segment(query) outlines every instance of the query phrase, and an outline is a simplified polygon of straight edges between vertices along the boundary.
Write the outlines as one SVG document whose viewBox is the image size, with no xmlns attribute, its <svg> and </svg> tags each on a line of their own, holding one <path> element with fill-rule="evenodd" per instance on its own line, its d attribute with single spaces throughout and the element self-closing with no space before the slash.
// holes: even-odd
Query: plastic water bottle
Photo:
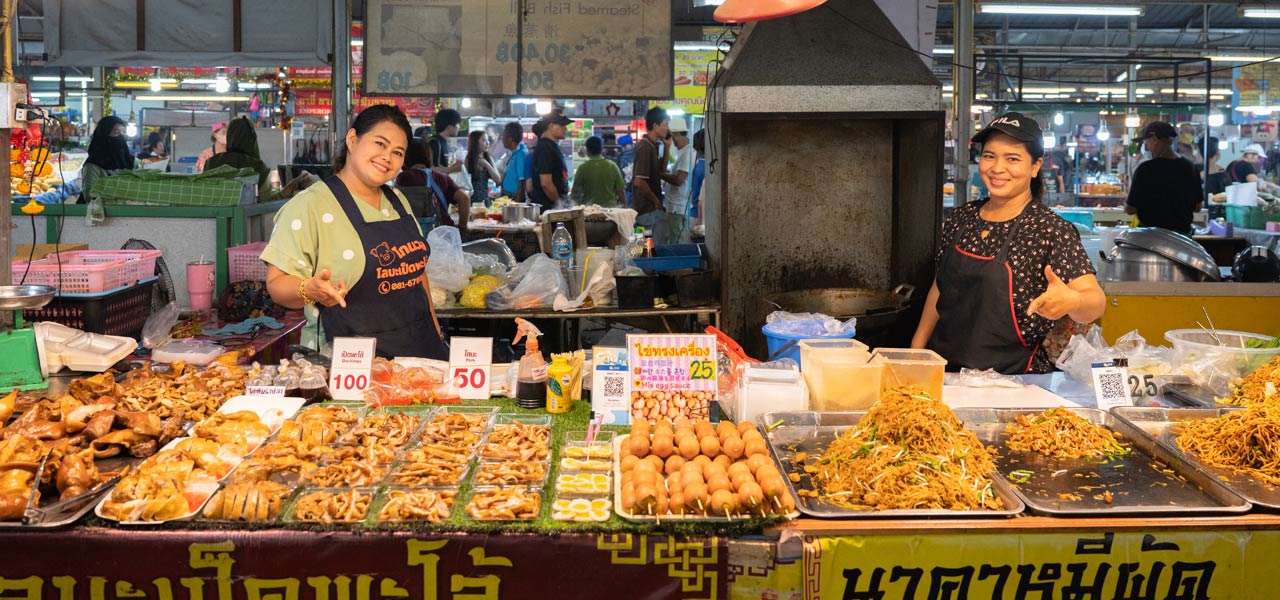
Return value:
<svg viewBox="0 0 1280 600">
<path fill-rule="evenodd" d="M 645 256 L 645 247 L 646 247 L 644 231 L 643 227 L 636 227 L 634 233 L 627 246 L 628 253 L 633 259 Z"/>
<path fill-rule="evenodd" d="M 552 236 L 551 241 L 552 258 L 558 261 L 562 270 L 566 272 L 572 267 L 573 259 L 573 244 L 571 235 L 565 227 L 564 223 L 557 223 L 556 229 Z"/>
</svg>

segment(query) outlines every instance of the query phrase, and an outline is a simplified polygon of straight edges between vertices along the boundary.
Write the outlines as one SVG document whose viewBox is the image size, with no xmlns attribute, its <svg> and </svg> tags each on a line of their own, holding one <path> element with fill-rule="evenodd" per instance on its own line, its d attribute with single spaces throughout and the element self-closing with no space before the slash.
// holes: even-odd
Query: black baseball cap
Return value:
<svg viewBox="0 0 1280 600">
<path fill-rule="evenodd" d="M 567 126 L 572 123 L 572 120 L 564 116 L 560 109 L 556 109 L 544 116 L 541 120 L 548 124 L 558 124 L 563 126 Z"/>
<path fill-rule="evenodd" d="M 1149 136 L 1154 135 L 1159 138 L 1164 139 L 1171 139 L 1178 136 L 1176 129 L 1169 123 L 1161 121 L 1156 121 L 1147 124 L 1143 129 L 1138 139 L 1143 139 Z"/>
<path fill-rule="evenodd" d="M 1038 148 L 1043 144 L 1043 133 L 1038 121 L 1017 112 L 1008 112 L 997 116 L 990 123 L 971 138 L 971 144 L 983 144 L 993 134 L 997 132 L 1006 134 Z"/>
</svg>

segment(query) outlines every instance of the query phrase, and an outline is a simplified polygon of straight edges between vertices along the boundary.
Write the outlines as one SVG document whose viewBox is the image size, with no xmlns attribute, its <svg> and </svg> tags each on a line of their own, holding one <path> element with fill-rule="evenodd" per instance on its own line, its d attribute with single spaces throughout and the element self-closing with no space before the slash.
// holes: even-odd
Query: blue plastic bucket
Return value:
<svg viewBox="0 0 1280 600">
<path fill-rule="evenodd" d="M 802 340 L 813 339 L 846 339 L 855 337 L 856 330 L 846 334 L 834 335 L 796 335 L 774 331 L 767 324 L 763 326 L 762 331 L 766 338 L 769 355 L 774 360 L 780 360 L 784 358 L 789 358 L 802 368 L 801 361 L 801 349 L 798 342 Z M 778 351 L 791 342 L 796 342 L 780 353 Z"/>
</svg>

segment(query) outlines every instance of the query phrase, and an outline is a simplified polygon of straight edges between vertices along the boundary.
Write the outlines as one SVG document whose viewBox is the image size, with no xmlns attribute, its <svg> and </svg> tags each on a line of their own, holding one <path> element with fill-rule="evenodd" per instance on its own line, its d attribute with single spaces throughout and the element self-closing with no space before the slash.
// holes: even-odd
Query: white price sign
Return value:
<svg viewBox="0 0 1280 600">
<path fill-rule="evenodd" d="M 466 400 L 481 400 L 490 398 L 490 381 L 492 354 L 492 338 L 466 337 L 453 337 L 450 341 L 450 356 L 451 372 L 454 386 L 458 389 L 460 398 Z"/>
<path fill-rule="evenodd" d="M 363 392 L 369 388 L 372 363 L 375 354 L 376 338 L 334 338 L 329 383 L 331 396 L 336 400 L 363 400 Z"/>
</svg>

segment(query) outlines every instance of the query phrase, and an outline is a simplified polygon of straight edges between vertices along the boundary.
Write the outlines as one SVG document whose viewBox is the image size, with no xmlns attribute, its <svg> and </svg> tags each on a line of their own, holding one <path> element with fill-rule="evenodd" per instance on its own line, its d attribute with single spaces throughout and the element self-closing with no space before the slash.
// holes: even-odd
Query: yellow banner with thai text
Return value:
<svg viewBox="0 0 1280 600">
<path fill-rule="evenodd" d="M 713 74 L 714 65 L 712 61 L 719 54 L 713 50 L 679 50 L 674 52 L 674 99 L 650 101 L 650 107 L 659 106 L 669 109 L 683 110 L 685 114 L 704 114 L 707 87 Z"/>
<path fill-rule="evenodd" d="M 803 556 L 765 571 L 742 570 L 730 582 L 730 600 L 887 600 L 932 599 L 969 600 L 1034 599 L 1207 600 L 1212 599 L 1259 600 L 1280 598 L 1280 579 L 1270 574 L 1280 562 L 1280 531 L 1111 533 L 1099 532 L 1070 533 L 899 535 L 805 537 Z"/>
</svg>

